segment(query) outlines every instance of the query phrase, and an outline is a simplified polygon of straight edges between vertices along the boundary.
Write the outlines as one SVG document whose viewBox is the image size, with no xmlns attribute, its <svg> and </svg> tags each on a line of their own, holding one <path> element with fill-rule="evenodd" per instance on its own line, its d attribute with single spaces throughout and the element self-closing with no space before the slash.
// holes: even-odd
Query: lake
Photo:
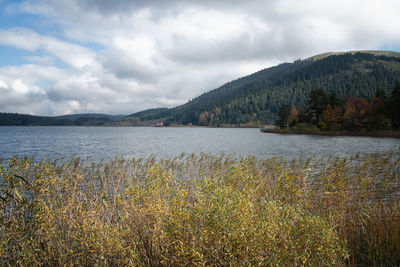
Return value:
<svg viewBox="0 0 400 267">
<path fill-rule="evenodd" d="M 45 158 L 53 159 L 59 157 L 77 157 L 88 158 L 92 160 L 112 159 L 117 156 L 130 157 L 140 157 L 153 155 L 157 157 L 171 157 L 178 156 L 182 153 L 188 154 L 204 152 L 214 154 L 222 153 L 243 156 L 253 155 L 260 158 L 278 157 L 282 156 L 288 159 L 301 156 L 306 157 L 315 156 L 319 157 L 328 155 L 342 157 L 357 153 L 364 153 L 383 152 L 392 150 L 396 152 L 400 151 L 400 139 L 390 138 L 357 137 L 341 136 L 289 135 L 262 133 L 258 129 L 250 128 L 181 128 L 123 127 L 0 127 L 0 158 L 7 159 L 13 156 L 33 156 L 37 160 Z"/>
</svg>

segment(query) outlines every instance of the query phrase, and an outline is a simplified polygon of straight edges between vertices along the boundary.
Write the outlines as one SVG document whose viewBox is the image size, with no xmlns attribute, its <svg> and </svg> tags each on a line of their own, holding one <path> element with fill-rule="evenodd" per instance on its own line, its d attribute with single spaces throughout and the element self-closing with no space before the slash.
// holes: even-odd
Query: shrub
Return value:
<svg viewBox="0 0 400 267">
<path fill-rule="evenodd" d="M 72 265 L 76 266 L 201 265 L 331 266 L 350 265 L 399 265 L 400 245 L 399 173 L 400 157 L 389 153 L 362 157 L 358 154 L 348 159 L 299 159 L 287 162 L 283 159 L 232 158 L 228 156 L 192 155 L 164 159 L 142 158 L 129 160 L 117 159 L 107 162 L 93 163 L 77 159 L 34 162 L 28 159 L 11 159 L 0 166 L 0 265 L 25 266 Z"/>
</svg>

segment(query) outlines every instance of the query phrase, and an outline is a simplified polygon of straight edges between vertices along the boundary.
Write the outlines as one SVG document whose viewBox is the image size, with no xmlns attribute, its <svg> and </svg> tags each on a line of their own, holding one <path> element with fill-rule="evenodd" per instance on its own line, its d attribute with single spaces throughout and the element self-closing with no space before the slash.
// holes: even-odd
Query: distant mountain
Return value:
<svg viewBox="0 0 400 267">
<path fill-rule="evenodd" d="M 100 125 L 111 122 L 115 122 L 120 121 L 123 117 L 124 119 L 125 115 L 119 115 L 99 114 L 74 114 L 70 115 L 66 115 L 54 117 L 53 118 L 60 120 L 66 120 L 70 121 L 74 123 L 74 125 Z"/>
<path fill-rule="evenodd" d="M 28 125 L 37 126 L 46 126 L 77 125 L 94 126 L 103 125 L 114 122 L 119 121 L 125 116 L 123 115 L 94 114 L 79 114 L 59 116 L 50 117 L 44 116 L 36 116 L 24 114 L 10 113 L 0 113 L 0 126 L 12 125 L 19 126 L 24 126 Z"/>
<path fill-rule="evenodd" d="M 349 96 L 366 97 L 371 98 L 378 89 L 383 89 L 388 95 L 393 87 L 396 80 L 400 80 L 400 53 L 384 51 L 354 51 L 352 52 L 326 53 L 290 63 L 284 63 L 274 67 L 268 68 L 230 82 L 216 89 L 203 94 L 184 104 L 170 109 L 154 109 L 131 114 L 126 118 L 136 118 L 142 120 L 164 120 L 165 125 L 170 123 L 218 126 L 228 125 L 255 126 L 274 122 L 277 118 L 277 112 L 283 104 L 294 105 L 300 108 L 305 106 L 311 90 L 320 89 L 326 93 L 335 94 L 341 98 Z"/>
</svg>

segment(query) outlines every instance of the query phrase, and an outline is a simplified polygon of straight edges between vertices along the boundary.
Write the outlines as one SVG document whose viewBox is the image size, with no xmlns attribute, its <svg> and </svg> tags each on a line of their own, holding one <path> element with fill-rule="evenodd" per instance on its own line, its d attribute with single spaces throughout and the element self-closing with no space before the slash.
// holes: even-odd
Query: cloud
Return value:
<svg viewBox="0 0 400 267">
<path fill-rule="evenodd" d="M 320 1 L 312 0 L 297 1 L 291 0 L 256 0 L 252 1 L 230 0 L 214 1 L 210 0 L 166 1 L 144 0 L 73 0 L 65 1 L 43 0 L 26 0 L 16 4 L 8 3 L 9 16 L 30 14 L 39 20 L 34 23 L 0 30 L 0 44 L 27 52 L 23 57 L 27 62 L 18 66 L 4 66 L 0 68 L 0 111 L 10 110 L 38 114 L 58 114 L 84 112 L 130 113 L 148 108 L 178 105 L 202 93 L 213 89 L 231 80 L 279 63 L 307 57 L 324 52 L 363 49 L 379 49 L 383 47 L 400 47 L 400 25 L 398 19 L 399 1 L 391 0 Z"/>
<path fill-rule="evenodd" d="M 31 51 L 42 51 L 60 59 L 73 67 L 80 68 L 90 64 L 94 64 L 94 53 L 86 48 L 76 44 L 63 41 L 53 37 L 40 35 L 30 29 L 22 28 L 13 28 L 9 30 L 0 30 L 0 34 L 2 37 L 0 40 L 1 44 L 15 47 L 21 49 Z"/>
<path fill-rule="evenodd" d="M 20 80 L 15 80 L 12 85 L 12 90 L 18 94 L 24 94 L 29 93 L 30 89 L 29 87 Z"/>
<path fill-rule="evenodd" d="M 0 88 L 3 89 L 8 89 L 8 87 L 6 83 L 4 81 L 0 80 Z"/>
<path fill-rule="evenodd" d="M 166 68 L 157 52 L 154 41 L 148 38 L 138 37 L 130 39 L 119 36 L 114 38 L 109 50 L 103 53 L 101 62 L 104 68 L 114 73 L 118 78 L 134 79 L 140 82 L 147 82 L 156 81 L 158 76 L 163 75 L 163 67 Z"/>
<path fill-rule="evenodd" d="M 37 64 L 42 65 L 53 65 L 54 61 L 54 58 L 50 56 L 45 55 L 43 56 L 27 56 L 25 57 L 27 61 Z"/>
</svg>

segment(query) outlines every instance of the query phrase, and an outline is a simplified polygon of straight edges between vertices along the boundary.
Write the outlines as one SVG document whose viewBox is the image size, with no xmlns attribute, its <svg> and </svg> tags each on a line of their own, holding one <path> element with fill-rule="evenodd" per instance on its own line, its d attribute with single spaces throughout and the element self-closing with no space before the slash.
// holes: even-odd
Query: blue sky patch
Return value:
<svg viewBox="0 0 400 267">
<path fill-rule="evenodd" d="M 28 51 L 19 49 L 13 47 L 2 45 L 0 43 L 0 66 L 11 66 L 9 65 L 15 66 L 17 66 L 28 63 L 26 57 L 34 55 L 34 54 Z"/>
</svg>

